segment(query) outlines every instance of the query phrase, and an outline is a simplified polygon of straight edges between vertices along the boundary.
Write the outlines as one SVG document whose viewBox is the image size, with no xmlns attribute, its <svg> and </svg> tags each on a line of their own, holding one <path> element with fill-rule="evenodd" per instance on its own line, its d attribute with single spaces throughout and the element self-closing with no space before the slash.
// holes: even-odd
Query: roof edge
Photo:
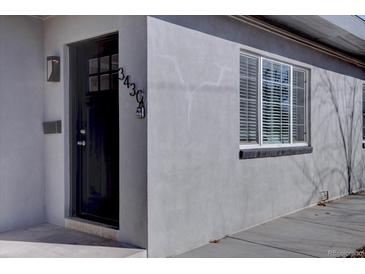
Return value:
<svg viewBox="0 0 365 274">
<path fill-rule="evenodd" d="M 247 15 L 233 15 L 232 18 L 261 29 L 267 31 L 284 38 L 306 46 L 341 60 L 352 64 L 365 70 L 365 62 L 346 54 L 329 47 L 288 31 L 273 25 L 255 17 Z"/>
</svg>

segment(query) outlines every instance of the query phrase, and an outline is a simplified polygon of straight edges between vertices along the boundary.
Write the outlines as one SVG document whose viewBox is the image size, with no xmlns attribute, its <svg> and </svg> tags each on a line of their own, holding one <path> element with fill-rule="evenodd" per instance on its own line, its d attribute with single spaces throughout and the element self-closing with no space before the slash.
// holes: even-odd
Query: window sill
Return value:
<svg viewBox="0 0 365 274">
<path fill-rule="evenodd" d="M 299 146 L 297 147 L 291 147 L 269 148 L 265 148 L 245 149 L 241 149 L 239 153 L 239 159 L 248 159 L 261 158 L 272 157 L 287 156 L 312 153 L 313 149 L 311 146 Z"/>
</svg>

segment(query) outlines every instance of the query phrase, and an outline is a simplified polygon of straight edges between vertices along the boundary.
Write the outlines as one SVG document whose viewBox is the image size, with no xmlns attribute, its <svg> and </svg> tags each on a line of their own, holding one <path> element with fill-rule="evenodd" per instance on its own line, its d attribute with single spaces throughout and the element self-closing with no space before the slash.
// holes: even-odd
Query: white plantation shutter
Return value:
<svg viewBox="0 0 365 274">
<path fill-rule="evenodd" d="M 264 144 L 281 144 L 290 143 L 290 70 L 290 66 L 270 60 L 263 59 L 262 66 L 262 139 Z"/>
<path fill-rule="evenodd" d="M 250 56 L 245 55 L 241 55 L 240 58 L 240 141 L 247 143 L 258 143 L 258 58 Z"/>
<path fill-rule="evenodd" d="M 293 103 L 293 142 L 304 142 L 306 138 L 306 125 L 305 127 L 306 121 L 305 117 L 306 109 L 306 94 L 305 85 L 306 87 L 305 80 L 305 71 L 293 68 L 293 93 L 292 97 Z"/>
<path fill-rule="evenodd" d="M 307 82 L 309 71 L 305 69 L 280 62 L 249 54 L 240 54 L 240 144 L 248 148 L 257 147 L 277 147 L 289 145 L 294 145 L 299 146 L 308 145 L 309 135 L 309 90 Z M 363 139 L 365 142 L 365 83 L 363 89 Z"/>
<path fill-rule="evenodd" d="M 363 87 L 362 92 L 362 112 L 363 120 L 362 118 L 363 126 L 363 141 L 365 141 L 365 84 L 363 84 L 362 89 Z"/>
</svg>

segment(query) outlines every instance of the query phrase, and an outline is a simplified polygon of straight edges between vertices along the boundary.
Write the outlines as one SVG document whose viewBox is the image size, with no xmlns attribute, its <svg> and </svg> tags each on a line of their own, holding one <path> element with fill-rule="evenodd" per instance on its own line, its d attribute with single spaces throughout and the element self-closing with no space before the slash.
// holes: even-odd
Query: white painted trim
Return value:
<svg viewBox="0 0 365 274">
<path fill-rule="evenodd" d="M 275 62 L 280 64 L 281 65 L 287 66 L 291 66 L 290 63 L 288 63 L 278 60 L 270 58 L 269 58 L 262 56 L 261 58 L 266 60 L 270 62 Z"/>
</svg>

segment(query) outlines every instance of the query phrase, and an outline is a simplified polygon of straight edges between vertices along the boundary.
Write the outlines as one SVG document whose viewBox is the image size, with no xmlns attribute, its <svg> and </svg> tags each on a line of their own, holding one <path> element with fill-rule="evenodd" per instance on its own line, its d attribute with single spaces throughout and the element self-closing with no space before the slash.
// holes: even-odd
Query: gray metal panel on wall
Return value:
<svg viewBox="0 0 365 274">
<path fill-rule="evenodd" d="M 47 121 L 42 123 L 43 125 L 43 130 L 44 134 L 57 134 L 62 133 L 62 124 L 61 120 L 56 120 L 58 121 Z"/>
<path fill-rule="evenodd" d="M 37 224 L 45 221 L 44 156 L 44 138 L 42 126 L 43 118 L 43 79 L 44 75 L 43 64 L 43 28 L 42 23 L 39 19 L 26 16 L 0 16 L 0 126 L 1 130 L 0 137 L 0 231 L 4 231 Z"/>
</svg>

